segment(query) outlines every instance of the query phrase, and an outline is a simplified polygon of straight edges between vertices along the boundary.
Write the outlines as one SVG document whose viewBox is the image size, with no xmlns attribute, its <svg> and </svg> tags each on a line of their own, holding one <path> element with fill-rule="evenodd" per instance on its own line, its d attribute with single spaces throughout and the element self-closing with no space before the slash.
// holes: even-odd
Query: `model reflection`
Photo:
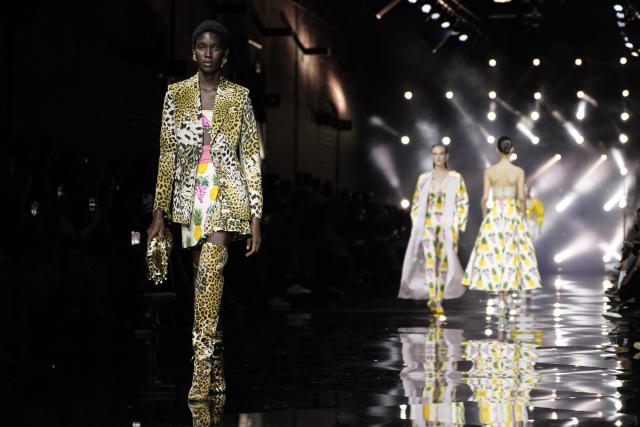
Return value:
<svg viewBox="0 0 640 427">
<path fill-rule="evenodd" d="M 192 415 L 193 426 L 198 427 L 221 426 L 222 422 L 226 397 L 224 393 L 213 396 L 206 400 L 190 401 L 189 400 L 188 405 Z"/>
<path fill-rule="evenodd" d="M 402 354 L 405 366 L 400 375 L 405 393 L 409 401 L 404 417 L 409 418 L 416 421 L 418 426 L 423 426 L 430 422 L 434 421 L 458 424 L 464 422 L 464 403 L 456 398 L 457 388 L 461 383 L 462 373 L 457 370 L 457 362 L 462 360 L 462 343 L 464 338 L 462 329 L 441 328 L 441 322 L 437 321 L 427 328 L 403 328 L 399 329 L 402 346 Z"/>
</svg>

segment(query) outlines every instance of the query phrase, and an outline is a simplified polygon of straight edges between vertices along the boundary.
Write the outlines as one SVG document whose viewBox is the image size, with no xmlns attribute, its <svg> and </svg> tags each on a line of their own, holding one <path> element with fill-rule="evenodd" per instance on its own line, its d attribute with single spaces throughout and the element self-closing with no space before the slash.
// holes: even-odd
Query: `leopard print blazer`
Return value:
<svg viewBox="0 0 640 427">
<path fill-rule="evenodd" d="M 253 217 L 260 218 L 262 214 L 262 185 L 259 137 L 248 89 L 221 77 L 218 87 L 214 105 L 211 146 L 212 159 L 216 164 L 222 199 L 228 204 L 222 208 L 227 210 L 230 217 L 241 220 L 249 220 Z M 154 205 L 154 209 L 162 209 L 165 214 L 171 213 L 172 222 L 189 224 L 193 206 L 197 166 L 202 150 L 203 132 L 199 82 L 197 74 L 190 78 L 170 85 L 165 96 L 160 139 L 160 153 Z"/>
</svg>

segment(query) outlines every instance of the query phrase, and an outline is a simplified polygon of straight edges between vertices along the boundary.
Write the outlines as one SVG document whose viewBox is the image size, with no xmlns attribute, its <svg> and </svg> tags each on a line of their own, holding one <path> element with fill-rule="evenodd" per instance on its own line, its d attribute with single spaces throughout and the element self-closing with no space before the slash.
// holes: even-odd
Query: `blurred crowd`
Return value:
<svg viewBox="0 0 640 427">
<path fill-rule="evenodd" d="M 145 232 L 151 217 L 157 160 L 155 153 L 132 154 L 108 158 L 60 149 L 54 140 L 41 138 L 17 142 L 0 155 L 1 196 L 5 203 L 0 212 L 4 229 L 0 236 L 0 267 L 3 273 L 0 323 L 5 341 L 1 347 L 0 357 L 12 366 L 26 360 L 50 364 L 56 360 L 89 363 L 111 360 L 121 351 L 139 345 L 135 332 L 150 327 L 155 320 L 147 296 L 156 293 L 174 296 L 168 309 L 177 324 L 189 326 L 192 318 L 192 272 L 189 252 L 173 248 L 169 280 L 155 288 L 146 277 L 145 254 Z M 246 258 L 242 241 L 232 243 L 230 260 L 226 270 L 225 304 L 236 311 L 245 309 L 258 310 L 288 309 L 297 305 L 322 304 L 347 306 L 363 298 L 395 298 L 402 258 L 411 222 L 406 211 L 377 202 L 372 193 L 343 191 L 335 192 L 333 185 L 308 175 L 298 175 L 294 182 L 266 174 L 264 182 L 263 248 L 257 256 Z M 179 228 L 173 227 L 174 236 L 178 236 Z"/>
<path fill-rule="evenodd" d="M 635 214 L 634 223 L 624 240 L 620 260 L 614 267 L 612 277 L 610 278 L 611 286 L 604 292 L 609 299 L 609 310 L 603 315 L 616 322 L 618 331 L 618 353 L 631 355 L 635 358 L 640 358 L 640 207 Z"/>
</svg>

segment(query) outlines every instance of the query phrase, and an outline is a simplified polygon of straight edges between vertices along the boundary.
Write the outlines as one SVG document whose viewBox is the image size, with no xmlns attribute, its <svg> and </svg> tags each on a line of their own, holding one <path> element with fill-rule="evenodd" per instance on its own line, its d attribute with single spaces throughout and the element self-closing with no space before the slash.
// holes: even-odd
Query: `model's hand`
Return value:
<svg viewBox="0 0 640 427">
<path fill-rule="evenodd" d="M 164 233 L 164 229 L 163 212 L 160 210 L 155 210 L 152 215 L 152 221 L 150 225 L 147 230 L 147 247 L 149 247 L 151 241 L 156 235 L 162 238 Z"/>
<path fill-rule="evenodd" d="M 251 236 L 247 239 L 246 243 L 246 247 L 247 251 L 245 255 L 248 257 L 258 252 L 260 248 L 261 244 L 261 233 L 260 218 L 253 217 L 251 224 Z"/>
</svg>

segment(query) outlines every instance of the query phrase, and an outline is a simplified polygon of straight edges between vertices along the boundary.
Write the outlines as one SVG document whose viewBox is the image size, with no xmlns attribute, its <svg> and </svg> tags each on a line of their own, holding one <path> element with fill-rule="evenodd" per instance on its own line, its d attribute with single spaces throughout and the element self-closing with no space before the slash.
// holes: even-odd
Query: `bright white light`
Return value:
<svg viewBox="0 0 640 427">
<path fill-rule="evenodd" d="M 581 66 L 583 62 L 581 58 L 576 58 L 574 62 L 576 66 Z"/>
<path fill-rule="evenodd" d="M 575 127 L 571 122 L 566 122 L 562 125 L 565 129 L 574 140 L 579 144 L 585 143 L 584 142 L 584 138 Z"/>
<path fill-rule="evenodd" d="M 559 154 L 555 154 L 553 158 L 554 160 L 558 161 L 562 159 L 562 156 Z"/>
<path fill-rule="evenodd" d="M 523 122 L 522 120 L 517 123 L 516 128 L 522 133 L 526 136 L 535 144 L 539 143 L 539 138 L 535 135 L 532 132 L 530 128 L 526 125 L 524 121 Z"/>
<path fill-rule="evenodd" d="M 617 22 L 618 27 L 622 28 L 626 26 L 626 24 L 624 22 L 618 21 Z"/>
<path fill-rule="evenodd" d="M 490 99 L 495 99 L 497 97 L 497 93 L 493 90 L 489 92 L 488 95 Z"/>
<path fill-rule="evenodd" d="M 619 205 L 618 203 L 619 208 L 623 209 L 627 207 L 627 201 L 625 197 L 624 199 L 620 200 Z"/>
<path fill-rule="evenodd" d="M 578 120 L 582 120 L 585 118 L 586 110 L 586 102 L 583 100 L 581 100 L 578 105 L 578 107 L 576 111 L 576 117 Z"/>
<path fill-rule="evenodd" d="M 624 167 L 620 169 L 620 173 L 622 176 L 626 176 L 628 173 L 628 169 L 625 167 Z"/>
<path fill-rule="evenodd" d="M 626 121 L 630 118 L 630 114 L 629 113 L 625 111 L 626 112 L 621 113 L 621 120 Z"/>
<path fill-rule="evenodd" d="M 620 64 L 625 65 L 627 62 L 628 61 L 626 57 L 621 57 L 619 60 Z"/>
<path fill-rule="evenodd" d="M 435 20 L 439 19 L 440 15 L 438 12 L 436 12 L 431 15 L 431 17 L 434 21 Z"/>
<path fill-rule="evenodd" d="M 624 89 L 623 91 L 622 89 L 622 96 L 625 97 L 629 97 L 630 93 L 628 89 Z"/>
<path fill-rule="evenodd" d="M 575 240 L 570 244 L 562 250 L 554 255 L 554 262 L 560 263 L 573 257 L 587 250 L 591 249 L 594 245 L 593 238 L 587 235 L 582 235 L 581 237 Z"/>
<path fill-rule="evenodd" d="M 548 160 L 537 170 L 527 179 L 531 182 L 532 182 L 539 177 L 548 170 L 555 164 L 561 160 L 561 154 L 557 154 Z"/>
<path fill-rule="evenodd" d="M 459 39 L 459 41 L 463 42 L 467 40 L 468 40 L 468 35 L 466 34 L 460 34 Z"/>
<path fill-rule="evenodd" d="M 489 66 L 494 67 L 497 65 L 497 61 L 493 58 L 492 57 L 489 61 Z"/>
<path fill-rule="evenodd" d="M 404 94 L 405 99 L 409 100 L 413 98 L 413 93 L 410 91 L 406 91 Z"/>
<path fill-rule="evenodd" d="M 611 149 L 613 159 L 620 171 L 620 174 L 623 176 L 627 175 L 628 171 L 622 154 L 620 150 L 616 148 Z"/>
<path fill-rule="evenodd" d="M 441 22 L 441 26 L 442 28 L 446 28 L 450 27 L 451 23 L 450 25 L 450 22 L 446 21 L 442 23 Z"/>
<path fill-rule="evenodd" d="M 616 17 L 620 19 L 624 19 L 625 17 L 624 13 L 621 12 L 617 12 L 616 15 Z"/>
<path fill-rule="evenodd" d="M 445 94 L 446 98 L 448 99 L 452 99 L 454 95 L 452 91 L 447 91 Z"/>
<path fill-rule="evenodd" d="M 421 11 L 426 14 L 430 12 L 432 8 L 430 4 L 424 4 L 423 6 L 422 4 Z"/>
<path fill-rule="evenodd" d="M 490 329 L 486 329 L 485 331 L 485 335 L 487 336 L 491 336 L 492 334 L 492 330 Z"/>
<path fill-rule="evenodd" d="M 624 195 L 624 185 L 623 185 L 619 187 L 619 188 L 610 199 L 606 201 L 606 202 L 603 206 L 603 211 L 608 212 L 617 204 L 623 199 Z"/>
<path fill-rule="evenodd" d="M 408 209 L 410 205 L 410 204 L 409 200 L 403 198 L 400 204 L 403 209 Z"/>
<path fill-rule="evenodd" d="M 491 144 L 495 142 L 495 137 L 492 135 L 488 135 L 487 138 L 487 142 Z"/>
<path fill-rule="evenodd" d="M 535 121 L 537 121 L 539 118 L 540 117 L 539 112 L 535 110 L 530 113 L 530 118 Z"/>
<path fill-rule="evenodd" d="M 451 141 L 450 137 L 446 136 L 445 135 L 442 139 L 442 143 L 445 145 L 449 145 L 451 142 Z"/>
<path fill-rule="evenodd" d="M 620 12 L 623 11 L 623 7 L 619 4 L 615 4 L 613 7 L 616 12 Z"/>
<path fill-rule="evenodd" d="M 535 92 L 534 95 L 534 99 L 539 100 L 543 97 L 542 96 L 541 92 Z"/>
<path fill-rule="evenodd" d="M 402 136 L 401 139 L 401 143 L 404 145 L 406 145 L 410 143 L 410 138 L 407 136 Z"/>
<path fill-rule="evenodd" d="M 496 113 L 492 111 L 489 111 L 487 115 L 488 120 L 493 121 L 497 118 Z"/>
<path fill-rule="evenodd" d="M 637 51 L 632 51 L 631 54 L 633 57 L 638 57 L 639 55 Z"/>
<path fill-rule="evenodd" d="M 572 203 L 575 198 L 575 195 L 569 195 L 564 197 L 556 206 L 556 211 L 558 212 L 562 212 Z"/>
<path fill-rule="evenodd" d="M 509 158 L 511 162 L 516 161 L 518 157 L 516 153 L 512 153 Z"/>
<path fill-rule="evenodd" d="M 541 63 L 540 59 L 538 58 L 534 58 L 532 62 L 534 66 L 539 66 Z"/>
<path fill-rule="evenodd" d="M 626 42 L 625 45 L 627 48 L 632 49 L 633 49 L 634 45 L 630 42 Z"/>
<path fill-rule="evenodd" d="M 623 144 L 627 143 L 629 139 L 627 135 L 625 133 L 621 133 L 619 136 L 619 141 Z"/>
<path fill-rule="evenodd" d="M 411 3 L 413 4 L 417 3 L 417 0 L 408 0 L 410 4 Z"/>
<path fill-rule="evenodd" d="M 537 145 L 540 141 L 539 137 L 535 136 L 531 140 L 534 145 Z"/>
<path fill-rule="evenodd" d="M 585 94 L 584 91 L 580 90 L 578 91 L 577 92 L 577 97 L 581 99 L 584 98 Z"/>
</svg>

